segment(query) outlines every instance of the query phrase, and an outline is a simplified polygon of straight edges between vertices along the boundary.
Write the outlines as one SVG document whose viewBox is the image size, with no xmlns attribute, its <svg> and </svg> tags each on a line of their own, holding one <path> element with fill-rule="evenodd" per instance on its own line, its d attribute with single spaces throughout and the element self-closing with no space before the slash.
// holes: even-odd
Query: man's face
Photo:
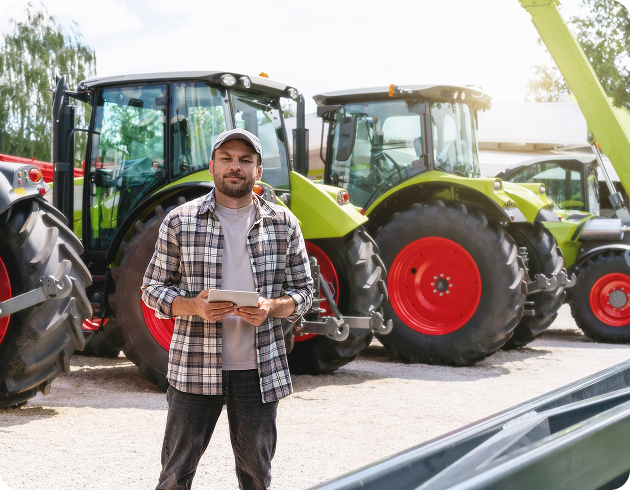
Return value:
<svg viewBox="0 0 630 490">
<path fill-rule="evenodd" d="M 209 171 L 214 177 L 215 185 L 218 191 L 229 197 L 236 198 L 243 197 L 252 192 L 255 181 L 261 179 L 263 170 L 261 165 L 258 164 L 258 155 L 252 146 L 248 146 L 243 140 L 229 140 L 221 145 L 215 152 L 214 159 L 210 161 Z"/>
</svg>

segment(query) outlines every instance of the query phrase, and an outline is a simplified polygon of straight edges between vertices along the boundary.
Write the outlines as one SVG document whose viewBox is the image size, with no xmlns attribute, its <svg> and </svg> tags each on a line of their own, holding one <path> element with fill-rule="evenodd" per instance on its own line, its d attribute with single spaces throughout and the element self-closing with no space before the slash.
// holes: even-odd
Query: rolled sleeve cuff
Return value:
<svg viewBox="0 0 630 490">
<path fill-rule="evenodd" d="M 143 292 L 142 299 L 148 307 L 154 309 L 156 318 L 163 319 L 169 319 L 173 318 L 172 313 L 172 304 L 175 298 L 179 296 L 187 296 L 186 291 L 173 287 L 163 287 L 159 288 L 148 286 Z"/>
<path fill-rule="evenodd" d="M 287 319 L 288 321 L 293 322 L 297 321 L 300 317 L 307 313 L 311 306 L 312 302 L 312 294 L 310 290 L 306 289 L 299 290 L 287 290 L 283 292 L 291 297 L 295 304 L 295 309 L 292 315 L 288 316 Z"/>
</svg>

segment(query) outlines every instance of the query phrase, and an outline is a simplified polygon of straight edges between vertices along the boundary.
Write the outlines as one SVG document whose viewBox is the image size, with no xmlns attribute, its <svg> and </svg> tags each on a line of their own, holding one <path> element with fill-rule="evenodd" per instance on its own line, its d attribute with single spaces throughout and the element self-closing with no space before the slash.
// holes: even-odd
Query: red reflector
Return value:
<svg viewBox="0 0 630 490">
<path fill-rule="evenodd" d="M 365 215 L 365 209 L 363 208 L 362 207 L 360 211 L 361 215 Z"/>
<path fill-rule="evenodd" d="M 254 193 L 258 195 L 258 196 L 262 196 L 264 192 L 264 190 L 262 186 L 258 184 L 255 184 L 253 188 Z"/>
<path fill-rule="evenodd" d="M 39 185 L 38 190 L 41 196 L 45 196 L 46 192 L 46 189 L 44 187 L 40 186 Z"/>
<path fill-rule="evenodd" d="M 30 169 L 29 170 L 28 175 L 31 181 L 35 183 L 39 181 L 41 179 L 42 175 L 38 168 L 32 168 Z"/>
</svg>

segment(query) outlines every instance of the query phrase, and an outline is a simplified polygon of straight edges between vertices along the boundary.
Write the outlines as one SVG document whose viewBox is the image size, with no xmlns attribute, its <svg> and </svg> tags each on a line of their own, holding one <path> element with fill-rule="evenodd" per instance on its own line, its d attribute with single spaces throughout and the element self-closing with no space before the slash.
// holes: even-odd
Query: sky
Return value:
<svg viewBox="0 0 630 490">
<path fill-rule="evenodd" d="M 223 70 L 255 75 L 265 71 L 271 78 L 297 88 L 305 95 L 309 112 L 314 110 L 313 95 L 326 91 L 397 84 L 455 83 L 477 85 L 499 102 L 523 102 L 526 82 L 532 75 L 532 65 L 552 62 L 537 42 L 537 32 L 517 0 L 404 0 L 319 0 L 315 2 L 298 2 L 294 0 L 247 0 L 231 1 L 193 0 L 43 0 L 31 0 L 36 7 L 41 4 L 67 29 L 76 22 L 86 44 L 96 50 L 98 76 L 180 70 Z M 0 0 L 0 34 L 11 32 L 10 19 L 23 20 L 27 0 Z M 565 18 L 580 12 L 580 0 L 564 0 L 562 12 Z"/>
</svg>

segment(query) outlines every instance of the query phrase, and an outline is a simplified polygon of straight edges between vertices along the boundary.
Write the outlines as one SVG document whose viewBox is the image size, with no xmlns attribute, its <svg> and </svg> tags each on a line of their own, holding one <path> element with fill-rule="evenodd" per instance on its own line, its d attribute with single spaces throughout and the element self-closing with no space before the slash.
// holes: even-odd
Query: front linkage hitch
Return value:
<svg viewBox="0 0 630 490">
<path fill-rule="evenodd" d="M 519 247 L 518 251 L 522 266 L 526 272 L 527 284 L 527 296 L 544 291 L 550 292 L 560 287 L 569 288 L 575 286 L 577 279 L 575 274 L 569 274 L 565 268 L 555 274 L 551 274 L 549 277 L 544 274 L 536 274 L 533 279 L 530 277 L 528 265 L 528 253 L 526 247 Z M 535 316 L 535 310 L 530 309 L 526 309 L 523 315 L 530 316 Z M 535 303 L 532 301 L 526 301 L 526 306 L 531 306 Z"/>
<path fill-rule="evenodd" d="M 343 341 L 347 339 L 350 329 L 371 329 L 374 333 L 387 334 L 391 332 L 393 325 L 392 320 L 385 321 L 381 313 L 372 310 L 370 317 L 360 317 L 342 316 L 335 302 L 330 285 L 322 275 L 317 261 L 314 257 L 310 257 L 310 264 L 315 290 L 312 307 L 302 320 L 296 322 L 293 329 L 296 334 L 316 334 L 325 335 L 329 338 L 336 341 Z M 320 305 L 325 300 L 333 316 L 320 316 L 326 312 Z"/>
</svg>

